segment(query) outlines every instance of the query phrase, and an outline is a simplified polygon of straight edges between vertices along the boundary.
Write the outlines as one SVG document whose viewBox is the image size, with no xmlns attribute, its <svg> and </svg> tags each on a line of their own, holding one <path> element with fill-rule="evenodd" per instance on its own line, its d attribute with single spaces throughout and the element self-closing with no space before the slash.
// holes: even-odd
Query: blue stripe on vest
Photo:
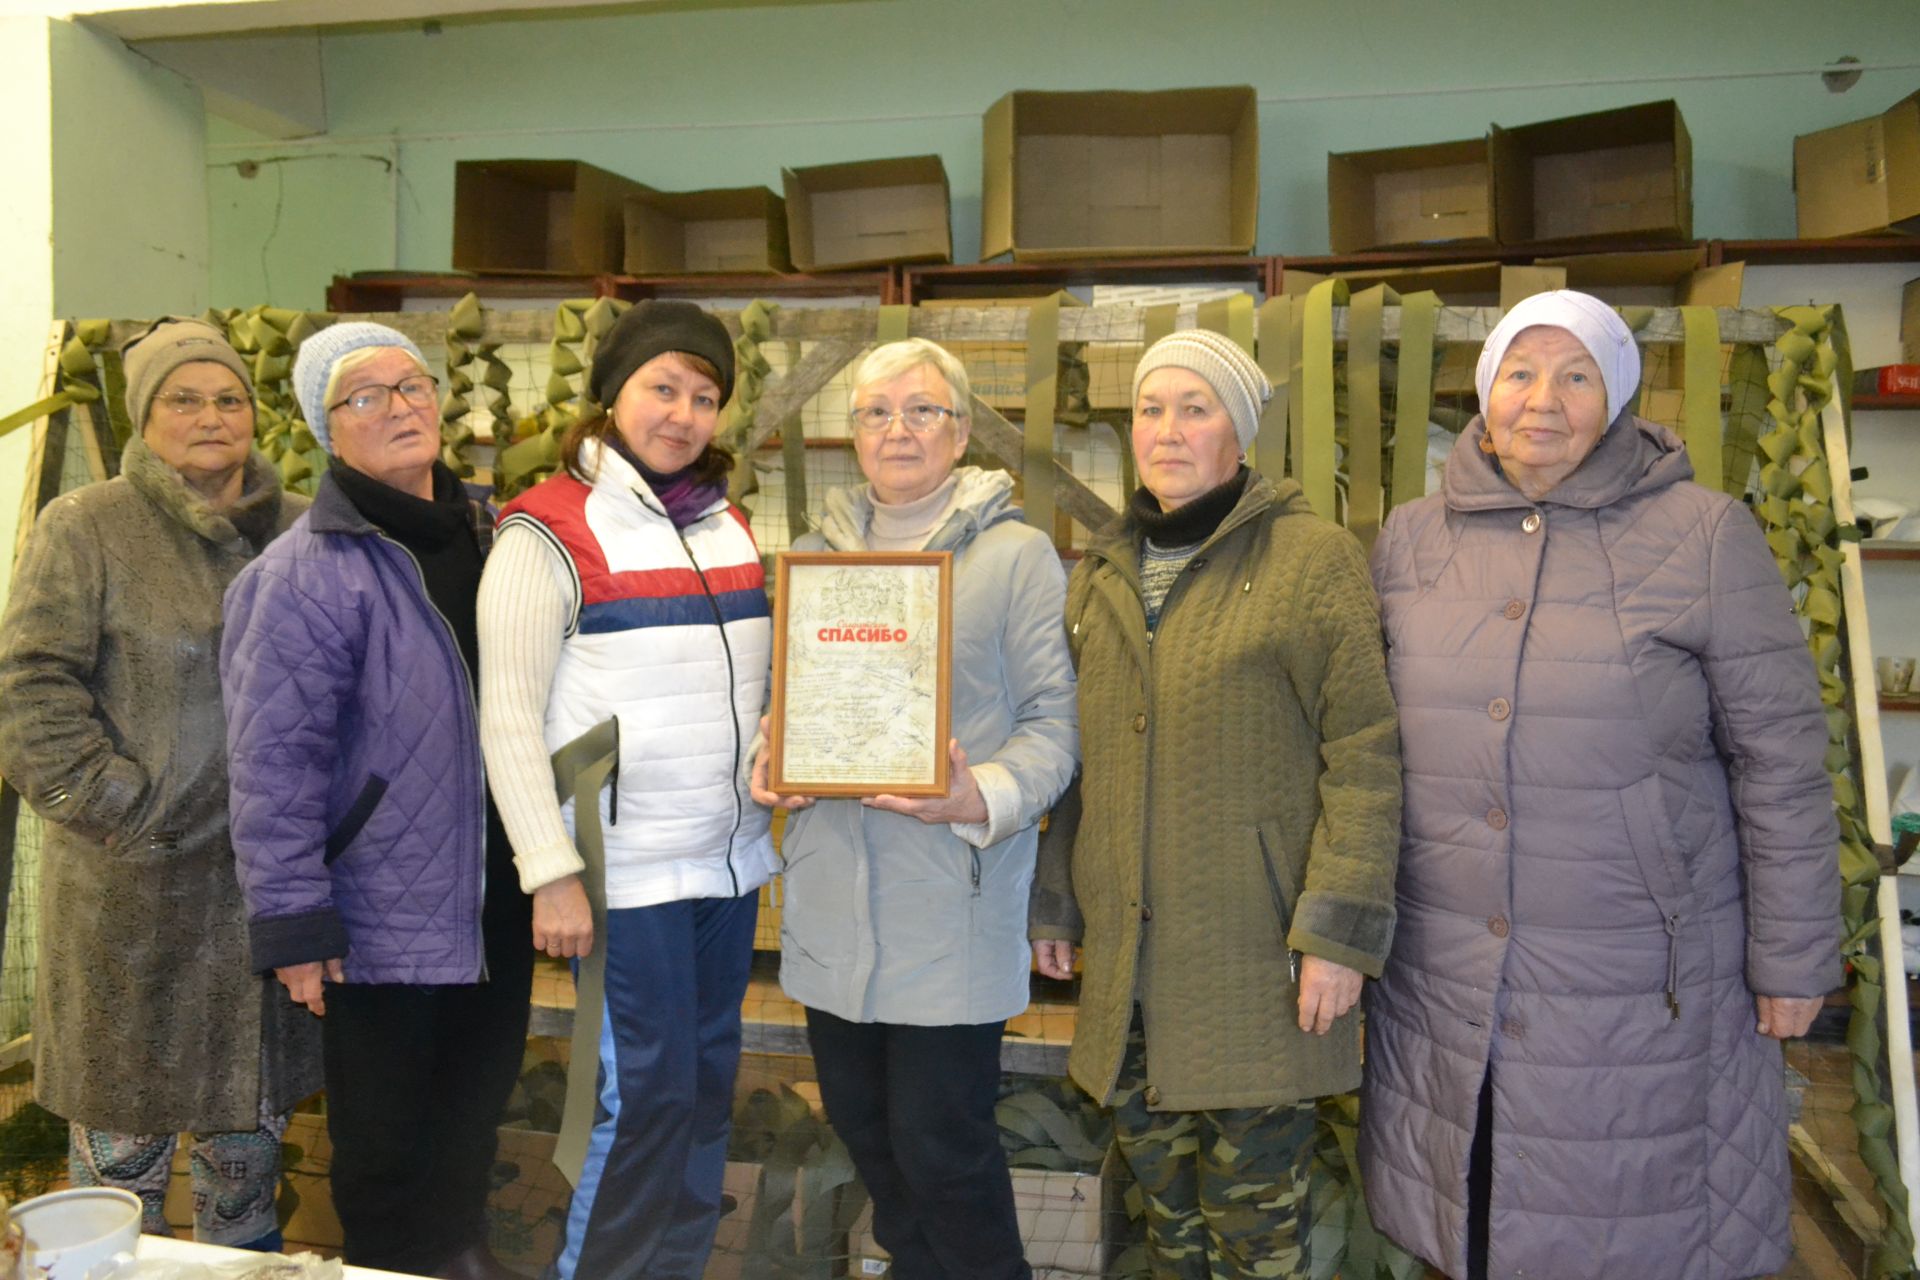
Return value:
<svg viewBox="0 0 1920 1280">
<path fill-rule="evenodd" d="M 713 612 L 704 596 L 676 596 L 660 598 L 634 597 L 583 606 L 577 631 L 582 634 L 600 634 L 653 627 L 711 625 Z M 770 611 L 765 591 L 758 588 L 719 593 L 713 596 L 724 622 L 769 617 Z"/>
</svg>

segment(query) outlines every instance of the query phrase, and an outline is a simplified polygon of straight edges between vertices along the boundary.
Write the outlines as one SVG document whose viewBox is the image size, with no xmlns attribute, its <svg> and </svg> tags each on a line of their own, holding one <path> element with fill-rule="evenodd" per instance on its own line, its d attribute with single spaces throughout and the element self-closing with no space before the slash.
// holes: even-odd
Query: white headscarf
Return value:
<svg viewBox="0 0 1920 1280">
<path fill-rule="evenodd" d="M 1599 368 L 1606 394 L 1609 425 L 1618 418 L 1639 387 L 1641 360 L 1631 331 L 1612 307 L 1591 295 L 1571 290 L 1556 290 L 1527 297 L 1510 309 L 1486 339 L 1476 370 L 1476 386 L 1483 412 L 1500 365 L 1511 342 L 1523 330 L 1538 326 L 1556 327 L 1570 332 L 1582 343 Z"/>
</svg>

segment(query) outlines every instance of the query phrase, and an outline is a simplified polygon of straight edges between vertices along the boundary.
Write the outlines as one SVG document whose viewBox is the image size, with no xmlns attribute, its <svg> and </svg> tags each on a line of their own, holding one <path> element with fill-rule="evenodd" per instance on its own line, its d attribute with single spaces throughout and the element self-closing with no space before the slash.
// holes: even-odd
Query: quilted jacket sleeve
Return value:
<svg viewBox="0 0 1920 1280">
<path fill-rule="evenodd" d="M 1034 880 L 1030 894 L 1028 932 L 1031 940 L 1067 940 L 1079 942 L 1085 927 L 1072 884 L 1072 850 L 1078 831 L 1081 811 L 1080 780 L 1076 774 L 1055 804 L 1039 837 Z M 1087 562 L 1083 560 L 1068 582 L 1066 618 L 1074 618 L 1083 613 L 1089 586 Z M 1079 655 L 1070 630 L 1064 637 L 1066 657 L 1077 673 Z"/>
<path fill-rule="evenodd" d="M 954 824 L 955 833 L 983 848 L 999 843 L 1039 821 L 1067 787 L 1079 759 L 1075 679 L 1062 624 L 1067 582 L 1056 551 L 1044 536 L 1022 537 L 1010 564 L 1009 604 L 1001 635 L 1002 655 L 1014 725 L 1005 742 L 990 758 L 972 763 L 977 781 L 989 798 L 990 819 L 985 824 Z"/>
<path fill-rule="evenodd" d="M 1314 546 L 1295 601 L 1305 634 L 1288 667 L 1297 695 L 1318 724 L 1324 768 L 1319 785 L 1321 810 L 1309 848 L 1306 879 L 1288 936 L 1289 947 L 1378 977 L 1383 968 L 1395 927 L 1394 882 L 1399 846 L 1401 787 L 1397 715 L 1386 675 L 1378 610 L 1363 552 L 1353 536 L 1337 530 Z"/>
<path fill-rule="evenodd" d="M 227 591 L 220 663 L 228 727 L 231 827 L 238 874 L 247 905 L 253 966 L 260 971 L 347 955 L 345 924 L 333 900 L 331 875 L 324 858 L 332 767 L 347 720 L 363 640 L 348 611 L 320 601 L 296 580 L 304 566 L 290 559 L 268 556 L 251 564 Z"/>
<path fill-rule="evenodd" d="M 1745 507 L 1732 503 L 1716 523 L 1709 554 L 1709 629 L 1702 661 L 1712 698 L 1716 737 L 1726 756 L 1732 802 L 1746 875 L 1749 986 L 1759 995 L 1813 997 L 1834 989 L 1841 982 L 1838 836 L 1829 777 L 1825 771 L 1826 727 L 1811 656 L 1771 552 Z"/>
<path fill-rule="evenodd" d="M 0 771 L 38 813 L 86 838 L 111 844 L 137 809 L 149 780 L 139 763 L 119 753 L 101 718 L 92 687 L 102 632 L 106 585 L 102 540 L 80 503 L 69 498 L 50 505 L 41 515 L 26 546 L 0 626 Z"/>
</svg>

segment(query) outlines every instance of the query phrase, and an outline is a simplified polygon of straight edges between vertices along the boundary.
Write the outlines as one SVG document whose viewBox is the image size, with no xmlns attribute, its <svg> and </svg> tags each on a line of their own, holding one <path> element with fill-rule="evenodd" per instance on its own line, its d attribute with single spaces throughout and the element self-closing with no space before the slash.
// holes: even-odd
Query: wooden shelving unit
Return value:
<svg viewBox="0 0 1920 1280">
<path fill-rule="evenodd" d="M 1230 281 L 1244 284 L 1262 296 L 1274 291 L 1277 258 L 1238 255 L 1197 255 L 1160 258 L 1092 258 L 1058 262 L 1005 262 L 951 265 L 901 267 L 900 302 L 911 304 L 939 298 L 964 298 L 981 291 L 1018 289 L 1042 292 L 1071 286 L 1100 284 L 1169 285 Z"/>
<path fill-rule="evenodd" d="M 1854 410 L 1897 411 L 1920 411 L 1920 395 L 1855 394 L 1852 398 L 1851 405 Z"/>
<path fill-rule="evenodd" d="M 1861 543 L 1861 556 L 1864 561 L 1920 561 L 1920 542 L 1885 542 L 1877 544 L 1869 540 Z"/>
<path fill-rule="evenodd" d="M 856 297 L 884 304 L 894 302 L 898 292 L 898 273 L 891 270 L 816 274 L 727 274 L 671 276 L 500 274 L 371 272 L 335 278 L 327 290 L 326 309 L 335 312 L 400 311 L 408 300 L 455 300 L 473 291 L 489 304 L 510 303 L 516 299 L 610 297 L 633 301 L 654 297 Z"/>
<path fill-rule="evenodd" d="M 1880 709 L 1885 712 L 1920 713 L 1920 691 L 1900 694 L 1879 693 L 1878 700 Z"/>
</svg>

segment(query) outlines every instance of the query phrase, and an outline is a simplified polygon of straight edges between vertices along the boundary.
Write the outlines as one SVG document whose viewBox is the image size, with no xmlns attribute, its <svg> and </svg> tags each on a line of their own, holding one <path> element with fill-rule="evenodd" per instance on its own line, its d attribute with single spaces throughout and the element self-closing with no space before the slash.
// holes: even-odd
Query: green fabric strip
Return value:
<svg viewBox="0 0 1920 1280">
<path fill-rule="evenodd" d="M 1236 293 L 1226 299 L 1227 307 L 1226 328 L 1222 331 L 1249 355 L 1254 354 L 1254 300 L 1250 294 Z"/>
<path fill-rule="evenodd" d="M 603 835 L 598 808 L 600 791 L 611 781 L 616 789 L 619 748 L 618 720 L 610 718 L 559 748 L 551 757 L 560 802 L 574 801 L 575 844 L 586 865 L 581 877 L 592 909 L 594 940 L 591 952 L 578 962 L 567 1088 L 561 1125 L 552 1160 L 571 1186 L 578 1185 L 595 1116 L 606 945 L 605 863 Z"/>
<path fill-rule="evenodd" d="M 807 463 L 803 414 L 796 413 L 781 424 L 784 494 L 790 543 L 809 531 Z"/>
<path fill-rule="evenodd" d="M 1288 372 L 1290 392 L 1288 406 L 1288 429 L 1289 451 L 1288 475 L 1297 479 L 1303 474 L 1305 465 L 1304 392 L 1303 388 L 1304 340 L 1306 321 L 1306 296 L 1302 294 L 1289 296 L 1290 318 L 1288 337 Z"/>
<path fill-rule="evenodd" d="M 1723 427 L 1720 411 L 1719 327 L 1716 309 L 1703 306 L 1680 307 L 1685 335 L 1683 420 L 1686 448 L 1698 483 L 1710 487 L 1724 487 L 1722 447 Z"/>
<path fill-rule="evenodd" d="M 1307 296 L 1302 352 L 1302 467 L 1297 476 L 1314 511 L 1327 519 L 1337 520 L 1335 475 L 1337 464 L 1335 441 L 1337 424 L 1335 350 L 1333 316 L 1334 308 L 1349 303 L 1349 290 L 1345 280 L 1331 279 L 1315 285 Z"/>
<path fill-rule="evenodd" d="M 1725 492 L 1739 498 L 1747 491 L 1759 453 L 1758 442 L 1763 426 L 1770 429 L 1772 424 L 1768 414 L 1767 361 L 1764 347 L 1740 345 L 1734 348 L 1729 370 L 1729 408 L 1723 453 L 1723 485 Z"/>
<path fill-rule="evenodd" d="M 1348 527 L 1369 551 L 1380 527 L 1383 494 L 1382 473 L 1381 345 L 1387 288 L 1379 284 L 1352 296 L 1346 363 L 1348 395 Z"/>
<path fill-rule="evenodd" d="M 1251 461 L 1253 466 L 1275 483 L 1286 475 L 1287 449 L 1286 444 L 1292 323 L 1291 300 L 1283 295 L 1265 299 L 1258 311 L 1257 362 L 1273 387 L 1273 394 L 1262 414 Z"/>
<path fill-rule="evenodd" d="M 1157 304 L 1145 308 L 1143 340 L 1145 347 L 1150 347 L 1156 342 L 1172 333 L 1176 325 L 1178 309 L 1178 304 Z"/>
<path fill-rule="evenodd" d="M 1030 303 L 1027 339 L 1027 380 L 1022 478 L 1025 522 L 1053 538 L 1055 496 L 1053 442 L 1059 360 L 1058 329 L 1059 298 L 1057 294 Z"/>
<path fill-rule="evenodd" d="M 41 418 L 67 408 L 77 402 L 77 397 L 65 390 L 36 402 L 0 420 L 0 438 L 18 428 L 30 424 Z"/>
<path fill-rule="evenodd" d="M 1389 500 L 1392 506 L 1424 496 L 1426 473 L 1427 428 L 1432 406 L 1434 332 L 1440 300 L 1435 292 L 1425 291 L 1402 297 L 1395 412 L 1394 442 Z"/>
</svg>

